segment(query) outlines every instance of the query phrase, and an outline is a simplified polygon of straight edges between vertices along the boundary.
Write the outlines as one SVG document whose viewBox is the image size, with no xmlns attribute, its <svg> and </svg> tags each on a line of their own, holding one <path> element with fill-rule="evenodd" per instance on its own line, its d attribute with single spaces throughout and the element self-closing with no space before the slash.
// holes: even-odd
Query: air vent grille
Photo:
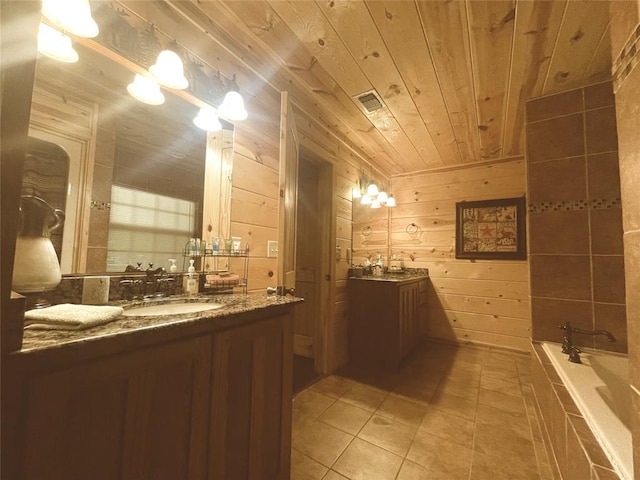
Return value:
<svg viewBox="0 0 640 480">
<path fill-rule="evenodd" d="M 358 101 L 362 104 L 366 111 L 370 113 L 382 108 L 383 108 L 383 104 L 375 92 L 371 91 L 373 92 L 368 92 L 360 95 L 356 97 Z"/>
</svg>

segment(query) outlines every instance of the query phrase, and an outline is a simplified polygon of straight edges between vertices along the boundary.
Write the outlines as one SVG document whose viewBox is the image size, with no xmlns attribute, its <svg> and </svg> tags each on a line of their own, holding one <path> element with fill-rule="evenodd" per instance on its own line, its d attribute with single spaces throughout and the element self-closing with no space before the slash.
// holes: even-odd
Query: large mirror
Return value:
<svg viewBox="0 0 640 480">
<path fill-rule="evenodd" d="M 63 274 L 78 273 L 123 272 L 127 265 L 140 263 L 144 270 L 149 263 L 169 269 L 169 258 L 175 258 L 181 271 L 183 263 L 181 252 L 189 238 L 225 233 L 230 212 L 212 213 L 209 209 L 212 194 L 220 209 L 229 208 L 229 190 L 208 193 L 205 201 L 205 179 L 211 178 L 213 165 L 224 164 L 228 170 L 233 158 L 233 126 L 223 121 L 223 131 L 208 134 L 191 123 L 198 111 L 197 106 L 163 88 L 166 102 L 158 106 L 145 105 L 128 95 L 126 86 L 133 81 L 134 73 L 115 61 L 82 45 L 74 45 L 80 56 L 79 63 L 67 64 L 39 56 L 36 69 L 30 129 L 30 148 L 23 186 L 24 193 L 42 195 L 52 206 L 65 210 L 66 220 L 55 241 Z M 229 171 L 223 180 L 231 181 Z M 216 188 L 209 183 L 207 189 Z"/>
</svg>

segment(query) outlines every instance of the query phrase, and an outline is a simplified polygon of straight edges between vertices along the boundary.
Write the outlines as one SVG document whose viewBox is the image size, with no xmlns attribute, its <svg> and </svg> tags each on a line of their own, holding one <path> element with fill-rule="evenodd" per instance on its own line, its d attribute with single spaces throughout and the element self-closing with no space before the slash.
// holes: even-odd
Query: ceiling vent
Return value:
<svg viewBox="0 0 640 480">
<path fill-rule="evenodd" d="M 378 94 L 375 90 L 374 90 L 354 96 L 354 98 L 363 106 L 366 113 L 371 113 L 384 107 L 384 106 Z"/>
</svg>

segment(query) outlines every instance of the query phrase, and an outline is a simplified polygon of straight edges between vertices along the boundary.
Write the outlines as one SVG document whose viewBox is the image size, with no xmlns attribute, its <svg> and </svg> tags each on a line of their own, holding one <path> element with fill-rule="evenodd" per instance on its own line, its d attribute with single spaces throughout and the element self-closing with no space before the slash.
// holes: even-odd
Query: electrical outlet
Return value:
<svg viewBox="0 0 640 480">
<path fill-rule="evenodd" d="M 277 258 L 278 256 L 278 241 L 268 241 L 267 244 L 267 258 Z"/>
</svg>

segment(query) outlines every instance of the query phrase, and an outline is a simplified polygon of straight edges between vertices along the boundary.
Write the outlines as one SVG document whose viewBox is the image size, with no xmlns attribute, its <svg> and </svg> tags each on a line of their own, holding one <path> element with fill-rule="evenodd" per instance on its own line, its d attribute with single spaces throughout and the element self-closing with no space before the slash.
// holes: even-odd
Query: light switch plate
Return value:
<svg viewBox="0 0 640 480">
<path fill-rule="evenodd" d="M 267 258 L 277 258 L 278 256 L 278 241 L 268 241 L 267 244 Z"/>
</svg>

